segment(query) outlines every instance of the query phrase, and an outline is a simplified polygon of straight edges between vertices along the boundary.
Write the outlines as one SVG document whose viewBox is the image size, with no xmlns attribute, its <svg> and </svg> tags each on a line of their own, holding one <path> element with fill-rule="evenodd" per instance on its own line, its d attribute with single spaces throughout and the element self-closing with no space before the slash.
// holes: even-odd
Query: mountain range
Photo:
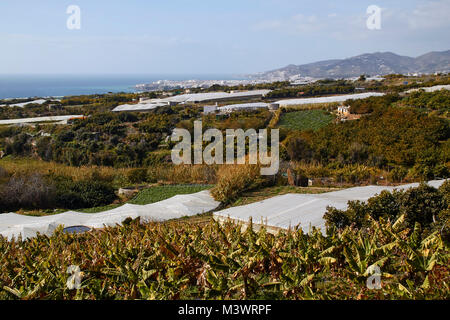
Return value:
<svg viewBox="0 0 450 320">
<path fill-rule="evenodd" d="M 439 52 L 431 52 L 415 58 L 411 57 L 398 55 L 391 52 L 380 52 L 364 54 L 349 58 L 328 60 L 312 63 L 300 65 L 289 65 L 279 69 L 258 73 L 251 76 L 254 79 L 270 79 L 285 80 L 294 79 L 300 77 L 325 78 L 344 78 L 357 77 L 363 74 L 373 76 L 377 75 L 418 73 L 427 74 L 439 72 L 450 72 L 450 50 Z"/>
</svg>

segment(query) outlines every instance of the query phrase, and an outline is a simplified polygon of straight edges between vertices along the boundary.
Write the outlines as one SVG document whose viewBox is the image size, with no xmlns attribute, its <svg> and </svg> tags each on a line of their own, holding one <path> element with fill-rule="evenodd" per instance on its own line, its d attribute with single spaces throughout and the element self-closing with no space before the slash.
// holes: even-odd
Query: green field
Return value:
<svg viewBox="0 0 450 320">
<path fill-rule="evenodd" d="M 323 110 L 304 110 L 300 111 L 290 112 L 282 114 L 279 124 L 279 127 L 296 130 L 317 130 L 329 124 L 334 118 L 334 116 L 328 112 Z"/>
<path fill-rule="evenodd" d="M 131 200 L 127 203 L 142 205 L 144 205 L 164 200 L 172 197 L 176 195 L 196 193 L 213 187 L 209 185 L 166 185 L 164 186 L 157 186 L 145 189 L 140 192 Z"/>
</svg>

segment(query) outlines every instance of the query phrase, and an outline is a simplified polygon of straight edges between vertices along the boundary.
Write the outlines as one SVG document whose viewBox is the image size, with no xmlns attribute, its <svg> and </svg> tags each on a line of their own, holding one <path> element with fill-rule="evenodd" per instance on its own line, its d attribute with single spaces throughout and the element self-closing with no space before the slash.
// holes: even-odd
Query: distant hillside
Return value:
<svg viewBox="0 0 450 320">
<path fill-rule="evenodd" d="M 339 59 L 322 61 L 303 65 L 289 65 L 283 68 L 252 75 L 252 78 L 287 79 L 295 76 L 321 78 L 343 78 L 360 76 L 361 74 L 374 75 L 418 73 L 450 72 L 450 50 L 441 52 L 431 52 L 415 58 L 399 55 L 389 52 L 365 54 L 345 59 Z"/>
</svg>

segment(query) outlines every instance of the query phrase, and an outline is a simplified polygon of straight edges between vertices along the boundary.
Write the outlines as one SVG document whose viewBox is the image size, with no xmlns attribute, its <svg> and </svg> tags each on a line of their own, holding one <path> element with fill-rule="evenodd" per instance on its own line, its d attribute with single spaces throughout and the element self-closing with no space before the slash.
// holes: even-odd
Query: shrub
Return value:
<svg viewBox="0 0 450 320">
<path fill-rule="evenodd" d="M 171 162 L 171 152 L 169 151 L 165 151 L 163 152 L 153 152 L 149 153 L 144 161 L 144 166 L 156 166 L 163 163 L 167 163 Z"/>
<path fill-rule="evenodd" d="M 330 229 L 334 227 L 338 229 L 342 229 L 348 226 L 353 225 L 360 228 L 363 224 L 367 213 L 367 209 L 366 204 L 360 201 L 349 201 L 347 210 L 339 210 L 333 207 L 327 207 L 327 212 L 323 215 L 326 222 L 326 226 Z"/>
<path fill-rule="evenodd" d="M 446 202 L 443 195 L 439 190 L 424 183 L 421 183 L 419 187 L 410 189 L 404 192 L 403 196 L 401 198 L 401 212 L 405 214 L 409 226 L 413 227 L 416 222 L 418 222 L 424 227 L 428 226 L 432 223 L 437 220 L 439 213 L 446 208 Z"/>
<path fill-rule="evenodd" d="M 359 201 L 349 201 L 347 210 L 338 210 L 332 207 L 328 207 L 324 217 L 327 227 L 331 228 L 334 227 L 341 229 L 352 224 L 359 228 L 363 227 L 369 223 L 368 217 L 378 220 L 381 218 L 394 221 L 403 215 L 405 218 L 405 225 L 412 230 L 418 222 L 424 229 L 435 228 L 438 226 L 444 226 L 449 222 L 443 221 L 448 219 L 448 203 L 445 198 L 445 193 L 448 188 L 448 184 L 444 184 L 439 190 L 423 183 L 418 188 L 411 188 L 405 191 L 395 191 L 393 192 L 383 191 L 378 195 L 369 199 L 366 204 Z"/>
<path fill-rule="evenodd" d="M 260 174 L 260 167 L 256 165 L 236 165 L 232 166 L 228 165 L 220 168 L 218 172 L 218 181 L 216 186 L 210 191 L 215 199 L 225 204 L 229 203 L 236 199 L 244 192 L 255 188 L 265 184 L 266 180 Z"/>
<path fill-rule="evenodd" d="M 147 179 L 147 170 L 143 168 L 134 168 L 136 169 L 132 169 L 127 173 L 127 177 L 131 184 L 132 183 L 141 183 L 146 181 Z"/>
<path fill-rule="evenodd" d="M 56 201 L 59 206 L 65 208 L 72 209 L 89 208 L 106 205 L 112 203 L 117 198 L 113 188 L 110 185 L 100 181 L 87 180 L 81 181 L 74 181 L 66 179 L 63 179 L 57 182 L 57 188 Z"/>
<path fill-rule="evenodd" d="M 406 176 L 408 172 L 409 171 L 405 168 L 401 167 L 395 167 L 395 168 L 391 170 L 388 177 L 390 181 L 397 182 L 401 182 Z"/>
<path fill-rule="evenodd" d="M 439 188 L 439 191 L 443 194 L 445 201 L 446 199 L 447 205 L 450 205 L 450 180 L 446 180 Z"/>
<path fill-rule="evenodd" d="M 0 190 L 0 207 L 2 211 L 8 210 L 11 211 L 21 209 L 32 209 L 41 208 L 43 209 L 52 207 L 54 204 L 55 186 L 50 182 L 45 179 L 41 174 L 33 174 L 28 176 L 13 176 L 6 182 Z"/>
<path fill-rule="evenodd" d="M 2 167 L 0 167 L 0 179 L 6 178 L 10 176 L 9 175 L 7 171 Z"/>
<path fill-rule="evenodd" d="M 367 211 L 370 216 L 375 219 L 384 218 L 390 219 L 390 221 L 395 221 L 400 214 L 400 203 L 402 192 L 397 191 L 391 192 L 384 190 L 377 196 L 370 198 L 367 202 Z"/>
</svg>

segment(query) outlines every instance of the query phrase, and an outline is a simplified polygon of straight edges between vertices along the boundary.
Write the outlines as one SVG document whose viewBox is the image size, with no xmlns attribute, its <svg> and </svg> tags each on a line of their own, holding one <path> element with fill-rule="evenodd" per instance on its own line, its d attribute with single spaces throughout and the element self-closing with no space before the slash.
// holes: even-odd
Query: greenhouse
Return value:
<svg viewBox="0 0 450 320">
<path fill-rule="evenodd" d="M 114 226 L 122 223 L 125 219 L 130 218 L 135 219 L 139 217 L 142 222 L 158 222 L 200 214 L 210 211 L 218 207 L 219 203 L 210 196 L 209 191 L 202 191 L 197 193 L 184 195 L 177 195 L 171 198 L 158 202 L 146 205 L 140 205 L 126 204 L 117 208 L 95 214 L 70 211 L 55 215 L 40 217 L 27 216 L 14 213 L 0 214 L 0 235 L 9 239 L 16 238 L 20 235 L 23 239 L 34 237 L 38 232 L 47 235 L 51 235 L 58 226 L 70 227 L 102 228 L 106 226 Z"/>
<path fill-rule="evenodd" d="M 251 220 L 256 225 L 264 225 L 270 230 L 275 231 L 281 229 L 287 229 L 299 226 L 308 231 L 311 227 L 315 227 L 325 231 L 325 222 L 323 216 L 329 206 L 342 210 L 346 209 L 348 201 L 355 200 L 365 201 L 384 190 L 391 191 L 395 189 L 399 190 L 403 190 L 418 186 L 418 183 L 414 183 L 395 187 L 375 186 L 356 187 L 333 192 L 318 194 L 285 194 L 247 205 L 225 209 L 214 213 L 214 218 L 219 221 L 225 221 L 229 219 L 238 222 L 247 223 Z M 429 185 L 437 188 L 445 181 L 443 180 L 428 181 Z"/>
<path fill-rule="evenodd" d="M 353 94 L 341 95 L 332 96 L 324 97 L 310 98 L 288 99 L 275 102 L 281 106 L 312 104 L 330 103 L 339 102 L 343 102 L 347 100 L 352 100 L 363 99 L 374 96 L 383 96 L 385 93 L 370 92 L 368 93 Z"/>
</svg>

